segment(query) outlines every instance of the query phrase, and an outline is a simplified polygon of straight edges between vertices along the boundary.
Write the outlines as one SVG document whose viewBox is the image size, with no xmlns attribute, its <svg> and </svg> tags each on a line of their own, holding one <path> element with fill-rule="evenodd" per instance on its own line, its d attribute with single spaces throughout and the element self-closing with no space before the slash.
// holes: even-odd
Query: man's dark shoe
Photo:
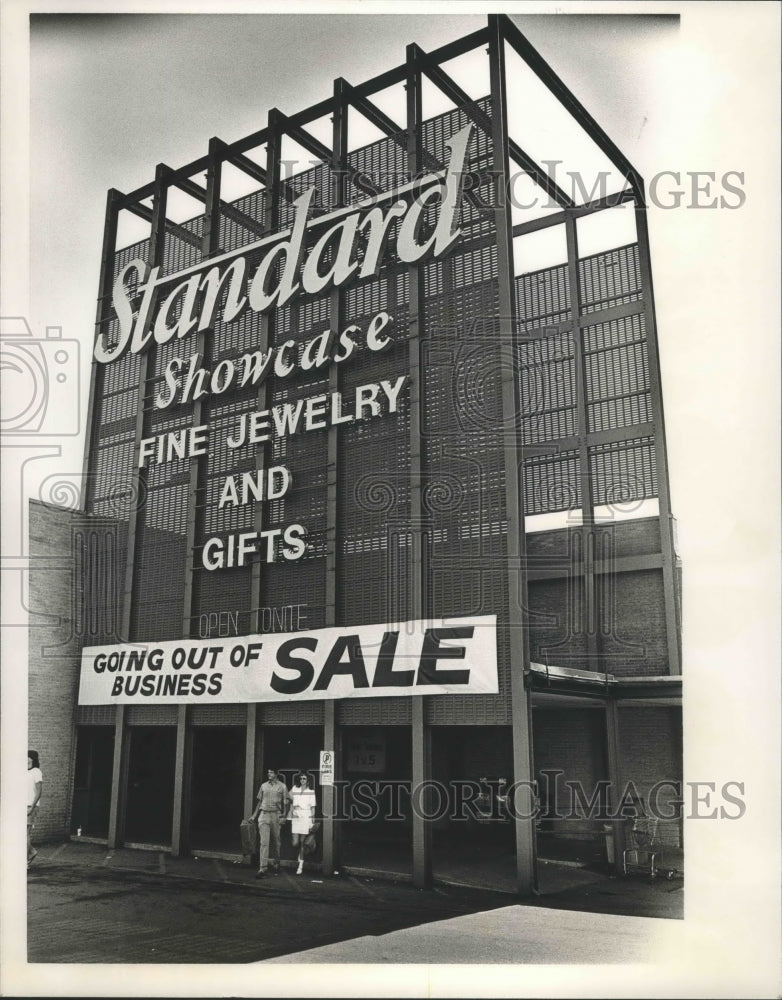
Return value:
<svg viewBox="0 0 782 1000">
<path fill-rule="evenodd" d="M 266 877 L 267 875 L 267 871 L 265 870 L 260 870 L 256 872 L 255 877 L 256 879 L 260 879 Z"/>
</svg>

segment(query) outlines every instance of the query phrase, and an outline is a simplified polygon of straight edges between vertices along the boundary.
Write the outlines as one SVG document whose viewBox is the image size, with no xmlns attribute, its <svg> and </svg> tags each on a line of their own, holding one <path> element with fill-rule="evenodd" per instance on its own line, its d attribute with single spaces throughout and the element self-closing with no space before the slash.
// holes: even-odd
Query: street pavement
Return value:
<svg viewBox="0 0 782 1000">
<path fill-rule="evenodd" d="M 269 964 L 388 963 L 417 963 L 434 960 L 439 964 L 471 964 L 502 963 L 525 964 L 631 964 L 652 962 L 660 947 L 661 920 L 653 918 L 579 912 L 516 904 L 484 912 L 451 918 L 420 926 L 318 947 L 271 960 Z"/>
<path fill-rule="evenodd" d="M 345 873 L 327 878 L 315 870 L 298 877 L 290 869 L 258 881 L 246 866 L 214 858 L 173 858 L 162 852 L 124 850 L 108 851 L 105 846 L 82 843 L 43 845 L 28 875 L 28 961 L 35 963 L 250 963 L 254 962 L 347 963 L 437 963 L 630 962 L 652 955 L 655 937 L 682 917 L 682 881 L 612 878 L 600 873 L 550 864 L 541 868 L 542 896 L 523 906 L 508 894 L 442 883 L 421 891 L 408 883 Z"/>
</svg>

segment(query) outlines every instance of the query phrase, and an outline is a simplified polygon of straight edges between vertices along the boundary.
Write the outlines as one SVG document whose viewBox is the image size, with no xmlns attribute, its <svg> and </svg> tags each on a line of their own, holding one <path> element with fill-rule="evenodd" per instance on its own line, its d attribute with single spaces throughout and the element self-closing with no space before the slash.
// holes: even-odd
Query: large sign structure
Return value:
<svg viewBox="0 0 782 1000">
<path fill-rule="evenodd" d="M 108 344 L 106 336 L 97 339 L 93 355 L 104 364 L 119 358 L 127 346 L 133 354 L 145 349 L 152 336 L 159 345 L 212 327 L 219 314 L 227 323 L 240 317 L 248 307 L 258 313 L 285 306 L 296 294 L 320 294 L 353 278 L 361 280 L 377 275 L 391 225 L 395 225 L 395 254 L 401 262 L 410 264 L 443 254 L 461 234 L 456 221 L 469 141 L 475 128 L 469 124 L 446 142 L 452 154 L 445 170 L 419 178 L 389 192 L 309 219 L 316 188 L 312 186 L 294 202 L 295 215 L 292 226 L 248 245 L 177 272 L 160 277 L 160 266 L 150 267 L 144 259 L 133 259 L 122 267 L 114 283 L 112 301 L 120 326 L 119 342 Z M 437 208 L 437 221 L 421 242 L 423 215 L 431 204 Z M 248 273 L 248 255 L 262 252 L 251 277 Z M 136 289 L 131 297 L 126 283 L 130 274 L 135 274 Z M 305 236 L 318 234 L 310 251 L 305 250 Z M 176 285 L 160 303 L 160 290 Z M 220 292 L 227 292 L 221 308 L 217 309 Z M 133 300 L 140 295 L 138 307 L 133 309 Z"/>
<path fill-rule="evenodd" d="M 210 141 L 208 155 L 177 169 L 159 166 L 154 180 L 130 193 L 109 192 L 98 304 L 86 465 L 86 510 L 115 532 L 118 613 L 84 645 L 77 726 L 113 727 L 116 775 L 122 775 L 128 732 L 176 728 L 177 763 L 172 848 L 181 850 L 187 809 L 188 740 L 199 727 L 243 729 L 249 769 L 268 730 L 319 727 L 317 746 L 328 748 L 336 782 L 346 750 L 356 768 L 393 764 L 392 743 L 411 748 L 409 779 L 421 785 L 431 776 L 430 744 L 487 727 L 506 748 L 502 772 L 531 783 L 531 658 L 563 664 L 579 673 L 678 674 L 678 607 L 643 180 L 507 17 L 492 14 L 484 28 L 428 54 L 411 44 L 404 63 L 354 87 L 339 79 L 330 98 L 290 116 L 272 110 L 265 128 L 236 142 Z M 528 115 L 512 116 L 512 74 L 532 73 L 577 129 L 584 148 L 611 165 L 619 186 L 601 195 L 563 192 L 550 166 L 559 151 L 526 149 Z M 609 504 L 658 502 L 659 517 L 615 559 L 611 526 L 601 527 L 595 512 Z M 579 252 L 580 220 L 616 209 L 635 220 L 635 236 L 588 256 Z M 557 264 L 529 270 L 514 245 L 557 226 L 566 252 Z M 472 52 L 488 57 L 488 93 L 469 95 L 448 75 L 448 61 Z M 507 198 L 513 170 L 538 190 L 547 213 L 514 223 Z M 527 518 L 550 513 L 575 513 L 571 528 L 528 555 Z M 622 612 L 652 603 L 663 629 L 630 622 L 632 645 L 613 627 L 618 598 L 612 582 L 623 572 Z M 515 819 L 517 882 L 524 894 L 531 891 L 534 863 L 532 822 Z M 432 873 L 423 817 L 413 817 L 413 878 L 423 886 Z M 167 197 L 173 187 L 203 202 L 203 213 L 182 224 L 167 217 Z M 149 222 L 149 237 L 132 246 L 117 247 L 118 217 L 127 210 Z M 225 202 L 221 172 L 226 163 L 258 183 L 256 191 Z M 308 170 L 282 177 L 282 147 L 289 138 L 315 158 Z M 108 830 L 111 845 L 122 841 L 123 792 L 114 782 Z M 363 115 L 383 136 L 363 147 L 349 141 L 349 122 Z M 424 78 L 450 100 L 450 110 L 423 118 Z M 402 83 L 406 89 L 394 121 L 373 97 Z M 324 822 L 324 870 L 332 871 L 338 852 L 336 827 Z M 309 127 L 330 120 L 332 143 L 317 140 Z"/>
</svg>

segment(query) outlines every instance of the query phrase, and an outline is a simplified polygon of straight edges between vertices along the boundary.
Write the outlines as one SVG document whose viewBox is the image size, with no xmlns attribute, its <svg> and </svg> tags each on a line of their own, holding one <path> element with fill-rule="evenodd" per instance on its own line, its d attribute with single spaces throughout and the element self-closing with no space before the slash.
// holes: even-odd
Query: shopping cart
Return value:
<svg viewBox="0 0 782 1000">
<path fill-rule="evenodd" d="M 658 818 L 641 815 L 628 820 L 625 837 L 625 845 L 622 856 L 622 867 L 624 876 L 629 874 L 628 861 L 632 856 L 634 870 L 647 873 L 653 878 L 657 876 L 659 869 L 658 867 L 663 858 L 663 848 L 658 839 Z M 666 877 L 672 878 L 672 871 L 665 870 Z"/>
</svg>

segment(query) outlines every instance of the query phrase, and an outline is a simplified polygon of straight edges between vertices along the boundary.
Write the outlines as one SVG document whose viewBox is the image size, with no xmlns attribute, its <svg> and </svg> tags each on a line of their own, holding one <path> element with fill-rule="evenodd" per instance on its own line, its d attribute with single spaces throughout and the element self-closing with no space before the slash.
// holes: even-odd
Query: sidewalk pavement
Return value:
<svg viewBox="0 0 782 1000">
<path fill-rule="evenodd" d="M 522 902 L 511 894 L 441 882 L 428 891 L 416 889 L 409 881 L 348 872 L 329 877 L 312 868 L 298 879 L 287 865 L 279 876 L 256 881 L 253 868 L 219 858 L 173 857 L 160 850 L 108 849 L 99 843 L 70 842 L 43 846 L 28 873 L 28 955 L 31 962 L 100 962 L 356 964 L 642 964 L 656 962 L 663 939 L 669 951 L 681 935 L 681 884 L 662 879 L 617 879 L 595 871 L 549 863 L 540 867 L 542 896 Z"/>
<path fill-rule="evenodd" d="M 199 898 L 226 892 L 222 931 L 234 917 L 229 942 L 212 944 L 213 961 L 304 963 L 641 963 L 654 961 L 663 940 L 675 941 L 683 926 L 683 880 L 641 877 L 619 878 L 598 870 L 550 861 L 539 863 L 539 896 L 522 902 L 509 893 L 440 880 L 430 892 L 417 890 L 405 879 L 347 870 L 328 878 L 312 865 L 299 880 L 284 862 L 282 876 L 256 881 L 254 868 L 219 857 L 173 857 L 162 850 L 107 849 L 106 845 L 78 841 L 42 846 L 29 874 L 38 914 L 34 919 L 36 961 L 63 961 L 70 945 L 60 939 L 56 956 L 49 941 L 52 919 L 66 915 L 70 930 L 83 937 L 77 925 L 125 919 L 127 906 L 143 897 L 157 898 L 160 918 L 187 921 L 190 906 L 203 907 Z M 90 961 L 160 960 L 163 952 L 147 955 L 147 940 L 127 941 L 114 958 L 98 950 Z M 269 941 L 253 936 L 243 942 L 241 914 L 248 908 L 264 915 Z M 192 955 L 184 924 L 179 930 L 183 940 L 167 941 L 168 961 L 204 961 Z M 122 933 L 126 936 L 137 925 L 134 917 Z M 175 907 L 185 907 L 183 916 L 174 916 Z M 164 932 L 149 925 L 154 937 Z"/>
<path fill-rule="evenodd" d="M 650 878 L 646 875 L 635 875 L 626 878 L 610 874 L 600 865 L 580 865 L 562 861 L 538 859 L 538 895 L 522 905 L 548 907 L 554 909 L 639 917 L 683 919 L 683 879 Z M 175 857 L 164 851 L 118 848 L 111 851 L 104 845 L 79 839 L 55 845 L 41 845 L 39 858 L 64 863 L 90 864 L 108 868 L 248 886 L 257 885 L 254 868 L 228 857 L 203 852 L 189 856 Z M 507 897 L 509 902 L 518 900 L 511 890 L 512 881 L 508 876 L 504 889 L 496 882 L 492 884 L 483 883 L 465 867 L 440 876 L 435 872 L 435 886 L 451 886 L 474 892 L 485 892 L 487 899 Z M 398 871 L 344 867 L 341 871 L 343 875 L 400 884 L 411 883 L 410 877 Z M 318 864 L 306 863 L 304 873 L 315 879 L 324 879 Z M 295 862 L 282 860 L 283 872 L 295 872 Z"/>
<path fill-rule="evenodd" d="M 516 905 L 420 925 L 377 936 L 365 936 L 267 960 L 260 964 L 321 964 L 342 963 L 365 964 L 399 963 L 476 964 L 652 964 L 662 951 L 673 953 L 683 924 L 651 918 L 567 911 L 545 907 Z"/>
</svg>

